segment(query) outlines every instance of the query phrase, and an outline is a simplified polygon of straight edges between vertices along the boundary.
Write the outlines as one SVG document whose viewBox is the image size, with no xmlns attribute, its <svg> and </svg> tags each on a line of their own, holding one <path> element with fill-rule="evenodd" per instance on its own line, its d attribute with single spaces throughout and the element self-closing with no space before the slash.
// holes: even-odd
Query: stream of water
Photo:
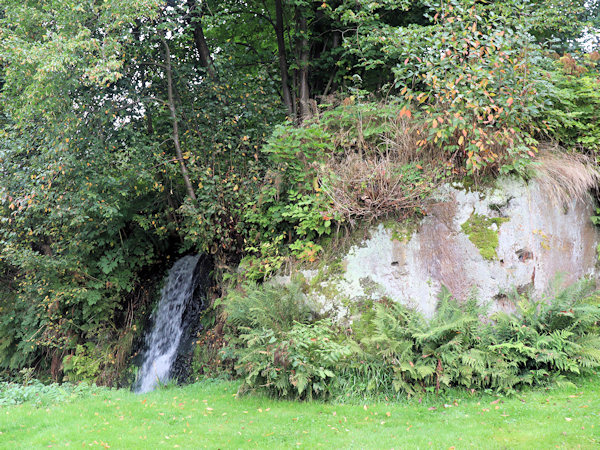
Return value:
<svg viewBox="0 0 600 450">
<path fill-rule="evenodd" d="M 171 367 L 176 357 L 184 326 L 183 321 L 183 313 L 194 292 L 194 272 L 200 256 L 185 256 L 177 261 L 169 272 L 168 279 L 162 291 L 160 300 L 157 309 L 154 314 L 154 327 L 151 332 L 146 338 L 146 350 L 134 390 L 139 393 L 149 392 L 155 388 L 158 383 L 165 383 L 169 380 Z"/>
</svg>

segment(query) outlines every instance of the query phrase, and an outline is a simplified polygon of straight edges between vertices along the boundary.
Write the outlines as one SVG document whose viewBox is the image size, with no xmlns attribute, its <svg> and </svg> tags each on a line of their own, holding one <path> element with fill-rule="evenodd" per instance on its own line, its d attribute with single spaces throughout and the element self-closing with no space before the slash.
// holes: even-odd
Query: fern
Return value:
<svg viewBox="0 0 600 450">
<path fill-rule="evenodd" d="M 266 284 L 260 285 L 249 282 L 239 288 L 231 291 L 223 302 L 224 308 L 228 323 L 236 328 L 246 328 L 250 329 L 265 328 L 281 331 L 289 330 L 295 322 L 308 323 L 311 318 L 311 310 L 304 297 L 300 284 L 292 282 L 289 286 L 270 285 Z"/>
<path fill-rule="evenodd" d="M 292 397 L 302 399 L 309 399 L 328 396 L 336 379 L 337 363 L 352 352 L 349 346 L 335 342 L 331 321 L 324 320 L 311 324 L 295 323 L 289 331 L 276 331 L 269 329 L 255 329 L 246 334 L 242 334 L 238 337 L 245 345 L 238 347 L 235 351 L 237 362 L 235 368 L 245 379 L 240 392 L 251 390 L 262 390 L 279 397 Z"/>
<path fill-rule="evenodd" d="M 357 395 L 368 396 L 384 393 L 386 397 L 413 395 L 459 386 L 469 389 L 489 389 L 510 393 L 525 385 L 542 385 L 558 381 L 565 382 L 565 377 L 600 369 L 600 337 L 597 324 L 600 318 L 600 307 L 597 294 L 589 282 L 583 281 L 565 289 L 559 289 L 541 300 L 519 295 L 517 312 L 511 314 L 499 312 L 484 320 L 487 310 L 472 299 L 463 304 L 443 291 L 435 316 L 428 321 L 416 311 L 397 303 L 377 303 L 361 325 L 370 334 L 356 342 L 343 335 L 336 334 L 330 321 L 318 321 L 312 324 L 293 321 L 292 317 L 310 318 L 301 314 L 302 306 L 290 307 L 288 302 L 301 301 L 301 294 L 293 288 L 276 299 L 271 288 L 261 288 L 247 299 L 230 298 L 227 309 L 241 304 L 240 310 L 228 312 L 230 324 L 237 324 L 234 351 L 237 372 L 245 378 L 242 390 L 262 389 L 277 396 L 307 399 L 330 396 L 335 390 L 339 398 L 350 391 Z M 281 302 L 270 312 L 263 312 L 268 299 Z"/>
<path fill-rule="evenodd" d="M 519 296 L 517 312 L 512 314 L 498 312 L 486 324 L 479 319 L 485 315 L 485 309 L 472 300 L 462 305 L 443 290 L 434 319 L 427 322 L 416 312 L 397 304 L 390 306 L 377 305 L 372 322 L 372 335 L 362 340 L 363 355 L 375 354 L 393 369 L 393 387 L 409 395 L 426 390 L 460 385 L 469 388 L 494 389 L 510 392 L 520 385 L 544 384 L 567 374 L 578 374 L 583 371 L 598 368 L 600 361 L 600 341 L 596 325 L 600 319 L 600 309 L 597 304 L 597 294 L 592 283 L 583 281 L 564 289 L 556 290 L 556 295 L 537 300 Z"/>
</svg>

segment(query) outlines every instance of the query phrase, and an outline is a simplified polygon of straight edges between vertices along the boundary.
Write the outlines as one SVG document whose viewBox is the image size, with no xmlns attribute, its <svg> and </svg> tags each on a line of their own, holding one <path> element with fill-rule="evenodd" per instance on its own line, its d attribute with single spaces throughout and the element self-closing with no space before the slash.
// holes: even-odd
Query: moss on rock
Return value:
<svg viewBox="0 0 600 450">
<path fill-rule="evenodd" d="M 498 227 L 504 222 L 508 221 L 508 218 L 492 218 L 479 214 L 473 213 L 467 221 L 461 225 L 462 230 L 469 238 L 469 239 L 478 249 L 483 258 L 487 260 L 494 260 L 497 256 L 496 249 L 498 245 Z"/>
</svg>

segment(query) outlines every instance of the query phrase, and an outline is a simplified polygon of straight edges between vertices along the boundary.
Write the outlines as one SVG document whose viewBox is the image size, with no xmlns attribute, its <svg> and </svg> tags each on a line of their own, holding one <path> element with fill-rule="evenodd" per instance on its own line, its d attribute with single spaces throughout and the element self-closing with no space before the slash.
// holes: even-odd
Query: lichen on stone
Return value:
<svg viewBox="0 0 600 450">
<path fill-rule="evenodd" d="M 508 218 L 496 217 L 489 217 L 479 214 L 473 213 L 467 221 L 461 225 L 461 229 L 469 238 L 469 239 L 478 249 L 483 258 L 487 260 L 493 260 L 497 258 L 496 249 L 498 245 L 498 227 L 504 222 L 508 221 Z"/>
<path fill-rule="evenodd" d="M 387 220 L 382 222 L 383 227 L 387 230 L 391 230 L 391 239 L 399 242 L 406 243 L 410 240 L 415 232 L 418 228 L 421 219 L 413 217 L 414 218 L 406 218 L 402 220 L 393 219 Z"/>
</svg>

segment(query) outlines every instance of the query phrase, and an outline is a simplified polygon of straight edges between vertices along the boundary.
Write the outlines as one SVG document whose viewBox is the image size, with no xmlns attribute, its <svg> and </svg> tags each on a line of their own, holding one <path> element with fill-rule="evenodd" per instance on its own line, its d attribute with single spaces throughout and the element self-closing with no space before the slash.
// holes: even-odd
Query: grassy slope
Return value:
<svg viewBox="0 0 600 450">
<path fill-rule="evenodd" d="M 181 388 L 165 389 L 145 395 L 136 395 L 126 391 L 110 391 L 59 405 L 37 407 L 32 404 L 0 408 L 0 448 L 13 448 L 83 446 L 121 448 L 239 448 L 312 447 L 333 448 L 440 448 L 444 447 L 527 448 L 573 447 L 596 448 L 600 445 L 600 380 L 581 381 L 579 387 L 527 392 L 511 398 L 480 396 L 459 399 L 448 408 L 440 398 L 392 404 L 342 405 L 277 401 L 258 396 L 236 398 L 236 383 L 197 384 Z"/>
</svg>

